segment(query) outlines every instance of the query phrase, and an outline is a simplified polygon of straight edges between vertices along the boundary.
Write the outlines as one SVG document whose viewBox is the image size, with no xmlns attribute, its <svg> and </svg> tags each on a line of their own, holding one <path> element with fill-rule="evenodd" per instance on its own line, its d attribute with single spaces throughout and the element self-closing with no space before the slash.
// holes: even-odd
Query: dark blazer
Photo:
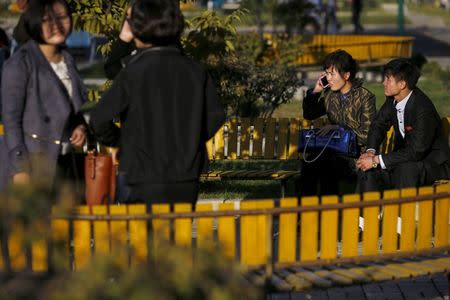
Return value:
<svg viewBox="0 0 450 300">
<path fill-rule="evenodd" d="M 120 170 L 126 173 L 128 184 L 167 184 L 197 180 L 204 164 L 206 156 L 205 142 L 214 135 L 225 120 L 224 110 L 219 100 L 214 86 L 204 67 L 200 64 L 187 58 L 175 47 L 155 47 L 142 50 L 132 58 L 127 66 L 119 73 L 110 89 L 103 95 L 101 100 L 91 113 L 91 125 L 99 140 L 105 144 L 119 146 L 120 150 Z M 120 115 L 121 128 L 114 126 L 111 119 Z"/>
<path fill-rule="evenodd" d="M 442 165 L 450 160 L 450 149 L 448 145 L 448 137 L 442 136 L 441 119 L 432 102 L 420 89 L 416 88 L 409 99 L 404 111 L 405 137 L 400 134 L 394 100 L 392 97 L 387 97 L 386 101 L 380 109 L 369 130 L 368 143 L 367 148 L 378 149 L 384 139 L 389 128 L 393 126 L 395 131 L 394 140 L 394 150 L 390 153 L 381 155 L 387 169 L 392 168 L 401 163 L 423 161 L 429 165 Z"/>
<path fill-rule="evenodd" d="M 62 52 L 72 81 L 73 97 L 70 98 L 66 89 L 40 50 L 38 44 L 32 40 L 23 45 L 4 65 L 1 84 L 2 116 L 5 132 L 4 142 L 0 147 L 3 153 L 1 168 L 8 167 L 7 174 L 12 175 L 22 171 L 28 171 L 29 163 L 29 153 L 45 154 L 50 162 L 55 162 L 61 151 L 61 146 L 55 143 L 55 141 L 67 140 L 72 130 L 84 121 L 78 111 L 87 98 L 85 87 L 77 72 L 74 60 L 67 51 Z M 30 137 L 33 135 L 39 137 L 38 139 Z"/>
</svg>

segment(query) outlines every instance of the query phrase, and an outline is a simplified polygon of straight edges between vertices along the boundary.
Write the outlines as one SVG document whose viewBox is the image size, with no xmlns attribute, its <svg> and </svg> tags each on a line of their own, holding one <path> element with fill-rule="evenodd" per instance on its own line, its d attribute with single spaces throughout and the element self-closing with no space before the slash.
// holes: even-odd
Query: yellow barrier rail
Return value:
<svg viewBox="0 0 450 300">
<path fill-rule="evenodd" d="M 193 212 L 190 204 L 176 204 L 172 213 L 168 205 L 160 204 L 151 206 L 152 214 L 148 214 L 146 205 L 96 206 L 79 206 L 72 215 L 63 215 L 54 210 L 51 220 L 51 235 L 53 243 L 65 244 L 66 266 L 77 270 L 87 265 L 96 256 L 114 252 L 121 249 L 122 256 L 117 258 L 121 263 L 133 265 L 146 262 L 149 256 L 158 252 L 158 245 L 169 240 L 178 246 L 191 247 L 195 244 L 197 248 L 220 247 L 225 256 L 251 268 L 267 265 L 274 267 L 291 266 L 305 266 L 379 260 L 388 258 L 437 253 L 443 253 L 450 250 L 449 237 L 449 218 L 450 182 L 438 186 L 385 191 L 383 198 L 377 191 L 361 195 L 345 195 L 341 200 L 336 196 L 293 198 L 242 201 L 238 210 L 233 203 L 222 203 L 215 206 L 210 203 L 199 203 Z M 25 240 L 24 225 L 16 219 L 10 229 L 7 240 L 3 239 L 1 249 L 7 249 L 7 255 L 2 255 L 0 270 L 10 269 L 18 272 L 27 268 L 37 272 L 46 271 L 53 258 L 49 256 L 48 242 L 45 238 L 34 239 L 28 255 Z M 362 237 L 358 237 L 360 210 L 365 222 Z M 273 235 L 278 236 L 278 242 L 274 245 Z M 44 230 L 39 226 L 35 226 L 35 230 Z M 399 217 L 402 224 L 398 228 Z"/>
</svg>

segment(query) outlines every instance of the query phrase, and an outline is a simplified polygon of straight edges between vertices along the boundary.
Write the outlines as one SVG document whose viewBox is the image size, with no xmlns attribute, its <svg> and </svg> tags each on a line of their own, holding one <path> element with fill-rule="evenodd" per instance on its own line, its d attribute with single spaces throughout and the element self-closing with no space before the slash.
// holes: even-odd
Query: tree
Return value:
<svg viewBox="0 0 450 300">
<path fill-rule="evenodd" d="M 186 21 L 187 32 L 182 38 L 183 51 L 190 57 L 205 64 L 209 70 L 217 86 L 219 95 L 223 103 L 228 109 L 229 115 L 245 117 L 269 117 L 277 107 L 291 99 L 300 83 L 296 76 L 292 63 L 300 53 L 300 39 L 281 37 L 272 37 L 277 46 L 278 59 L 267 59 L 266 50 L 261 44 L 261 39 L 256 35 L 251 34 L 243 36 L 237 33 L 237 26 L 249 11 L 243 10 L 238 10 L 229 15 L 221 17 L 214 12 L 207 11 L 198 16 Z M 107 35 L 108 43 L 99 47 L 100 54 L 105 55 L 109 52 L 113 39 L 117 37 L 124 19 L 130 1 L 124 0 L 69 0 L 73 11 L 74 27 L 93 33 Z M 92 101 L 99 98 L 100 92 L 108 88 L 109 83 L 97 90 L 90 91 L 89 96 Z M 257 59 L 262 59 L 263 63 L 256 64 Z"/>
</svg>

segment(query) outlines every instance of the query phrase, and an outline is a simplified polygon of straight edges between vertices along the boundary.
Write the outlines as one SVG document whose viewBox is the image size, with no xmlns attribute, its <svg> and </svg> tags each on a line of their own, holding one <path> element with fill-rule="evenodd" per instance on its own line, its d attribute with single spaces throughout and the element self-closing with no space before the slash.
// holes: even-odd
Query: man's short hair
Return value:
<svg viewBox="0 0 450 300">
<path fill-rule="evenodd" d="M 349 81 L 353 81 L 359 68 L 357 63 L 349 53 L 343 50 L 339 49 L 327 55 L 323 63 L 323 71 L 333 66 L 337 70 L 342 77 L 346 72 L 350 73 Z"/>
<path fill-rule="evenodd" d="M 415 88 L 419 78 L 421 75 L 419 68 L 410 61 L 412 60 L 405 58 L 398 58 L 391 61 L 384 66 L 383 71 L 383 76 L 386 77 L 390 77 L 390 76 L 394 77 L 397 82 L 402 80 L 406 82 L 407 87 L 411 90 Z"/>
<path fill-rule="evenodd" d="M 70 23 L 72 24 L 72 17 L 70 8 L 68 4 L 65 0 L 29 0 L 27 8 L 23 15 L 25 28 L 30 38 L 41 44 L 45 43 L 42 30 L 43 20 L 46 14 L 57 23 L 58 19 L 53 10 L 53 4 L 59 3 L 63 5 L 67 11 L 68 15 L 70 19 Z"/>
<path fill-rule="evenodd" d="M 131 16 L 128 20 L 132 31 L 136 38 L 145 43 L 149 43 L 153 45 L 158 45 L 162 46 L 170 44 L 178 44 L 182 32 L 184 28 L 184 19 L 179 7 L 178 0 L 133 0 L 131 7 Z"/>
</svg>

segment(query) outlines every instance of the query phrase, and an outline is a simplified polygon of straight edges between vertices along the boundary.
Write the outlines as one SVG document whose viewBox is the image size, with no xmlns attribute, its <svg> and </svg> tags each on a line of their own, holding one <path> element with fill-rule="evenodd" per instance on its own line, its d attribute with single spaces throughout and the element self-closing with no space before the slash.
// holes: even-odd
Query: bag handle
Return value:
<svg viewBox="0 0 450 300">
<path fill-rule="evenodd" d="M 307 132 L 307 139 L 303 152 L 303 158 L 306 163 L 312 163 L 319 159 L 320 157 L 324 152 L 328 146 L 332 139 L 335 135 L 337 133 L 339 137 L 339 133 L 337 130 L 333 130 L 333 131 L 324 147 L 316 157 L 310 160 L 307 160 L 306 157 L 307 148 L 309 143 L 312 136 L 315 135 L 313 130 L 311 130 Z"/>
</svg>

